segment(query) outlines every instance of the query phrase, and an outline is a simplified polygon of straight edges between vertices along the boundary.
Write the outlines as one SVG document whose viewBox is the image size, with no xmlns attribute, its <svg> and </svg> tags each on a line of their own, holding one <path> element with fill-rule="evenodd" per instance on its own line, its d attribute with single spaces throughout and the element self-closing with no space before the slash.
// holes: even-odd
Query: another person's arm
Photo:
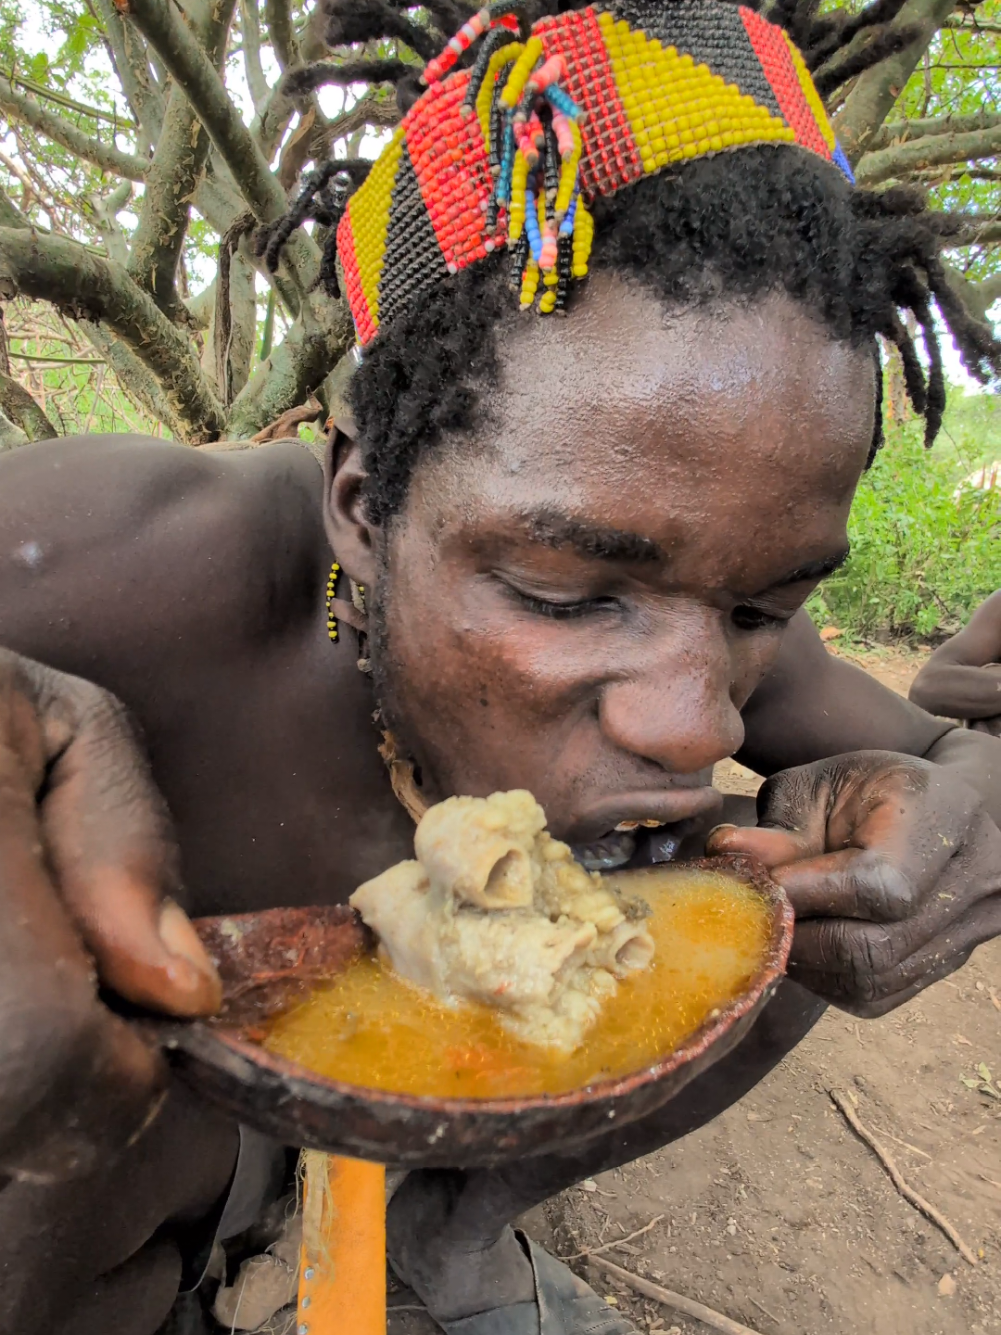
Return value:
<svg viewBox="0 0 1001 1335">
<path fill-rule="evenodd" d="M 860 668 L 829 653 L 807 614 L 801 611 L 789 626 L 776 666 L 759 687 L 743 711 L 746 739 L 736 759 L 764 776 L 851 752 L 884 751 L 925 759 L 948 767 L 978 792 L 985 809 L 1001 827 L 1001 748 L 995 738 L 965 731 L 896 694 Z"/>
<path fill-rule="evenodd" d="M 758 828 L 720 827 L 709 839 L 710 852 L 744 852 L 765 861 L 793 901 L 798 921 L 789 974 L 824 998 L 860 1015 L 881 1015 L 960 966 L 977 946 L 1001 933 L 1001 742 L 931 717 L 852 666 L 829 655 L 804 613 L 791 626 L 778 663 L 746 708 L 746 743 L 737 758 L 770 777 L 758 795 Z"/>
<path fill-rule="evenodd" d="M 966 627 L 936 650 L 918 674 L 910 690 L 910 699 L 922 708 L 934 714 L 957 719 L 985 719 L 1001 715 L 1001 590 L 987 599 L 975 612 Z"/>
</svg>

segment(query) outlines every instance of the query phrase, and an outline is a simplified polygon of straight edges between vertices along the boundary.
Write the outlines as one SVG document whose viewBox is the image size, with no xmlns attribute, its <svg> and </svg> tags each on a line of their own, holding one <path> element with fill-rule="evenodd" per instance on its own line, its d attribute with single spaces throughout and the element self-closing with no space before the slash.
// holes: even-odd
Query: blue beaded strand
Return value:
<svg viewBox="0 0 1001 1335">
<path fill-rule="evenodd" d="M 553 82 L 543 90 L 543 95 L 557 111 L 561 112 L 570 118 L 579 122 L 582 114 L 580 109 L 568 94 L 557 84 Z"/>
<path fill-rule="evenodd" d="M 541 260 L 542 252 L 542 236 L 539 228 L 536 196 L 530 182 L 526 186 L 526 202 L 525 231 L 528 238 L 532 256 L 537 264 Z"/>
</svg>

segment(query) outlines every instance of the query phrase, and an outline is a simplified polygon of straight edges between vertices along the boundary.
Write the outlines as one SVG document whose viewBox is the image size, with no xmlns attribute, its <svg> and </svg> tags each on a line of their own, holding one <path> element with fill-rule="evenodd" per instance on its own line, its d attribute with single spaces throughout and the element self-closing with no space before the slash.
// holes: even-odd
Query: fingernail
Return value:
<svg viewBox="0 0 1001 1335">
<path fill-rule="evenodd" d="M 736 825 L 731 823 L 722 823 L 713 827 L 706 836 L 707 843 L 720 832 L 734 830 L 740 828 Z"/>
<path fill-rule="evenodd" d="M 175 901 L 167 899 L 162 908 L 159 921 L 159 934 L 162 942 L 171 955 L 191 966 L 197 973 L 197 978 L 185 978 L 186 970 L 179 970 L 180 976 L 175 976 L 175 981 L 187 990 L 204 991 L 207 984 L 210 991 L 206 994 L 209 999 L 218 996 L 221 1000 L 221 983 L 217 972 L 191 921 L 181 907 Z"/>
</svg>

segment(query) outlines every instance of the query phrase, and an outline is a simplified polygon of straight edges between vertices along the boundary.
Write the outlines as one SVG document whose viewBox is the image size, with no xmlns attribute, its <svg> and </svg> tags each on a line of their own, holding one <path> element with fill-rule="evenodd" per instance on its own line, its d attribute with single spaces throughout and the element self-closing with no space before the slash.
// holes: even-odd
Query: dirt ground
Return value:
<svg viewBox="0 0 1001 1335">
<path fill-rule="evenodd" d="M 646 1233 L 602 1253 L 617 1265 L 691 1297 L 764 1335 L 984 1335 L 1001 1329 L 1001 940 L 980 949 L 960 972 L 882 1020 L 861 1022 L 830 1010 L 795 1052 L 748 1096 L 702 1130 L 664 1150 L 563 1193 L 524 1220 L 529 1232 L 558 1255 L 570 1255 L 625 1237 L 658 1220 Z M 890 1152 L 907 1183 L 943 1213 L 980 1259 L 975 1268 L 966 1263 L 942 1233 L 903 1199 L 870 1149 L 857 1138 L 830 1099 L 831 1088 L 847 1092 L 862 1120 Z M 703 1335 L 711 1328 L 637 1295 L 583 1260 L 581 1273 L 643 1331 Z M 850 656 L 903 694 L 923 656 L 894 649 Z M 429 1335 L 438 1329 L 422 1314 L 407 1311 L 390 1318 L 390 1335 Z M 754 791 L 756 777 L 728 763 L 716 777 L 729 790 Z M 410 1305 L 413 1297 L 396 1291 L 389 1303 Z"/>
</svg>

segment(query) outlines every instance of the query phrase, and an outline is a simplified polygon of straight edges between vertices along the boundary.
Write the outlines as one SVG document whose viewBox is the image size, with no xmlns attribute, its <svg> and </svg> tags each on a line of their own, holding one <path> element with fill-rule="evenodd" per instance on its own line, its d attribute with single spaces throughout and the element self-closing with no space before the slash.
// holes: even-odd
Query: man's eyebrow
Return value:
<svg viewBox="0 0 1001 1335">
<path fill-rule="evenodd" d="M 569 547 L 585 559 L 596 559 L 614 562 L 636 562 L 647 563 L 665 560 L 665 556 L 659 545 L 651 539 L 611 527 L 594 524 L 549 511 L 536 511 L 524 516 L 523 520 L 533 540 L 554 549 Z"/>
<path fill-rule="evenodd" d="M 845 564 L 850 555 L 850 547 L 846 547 L 836 554 L 810 562 L 798 567 L 775 583 L 772 587 L 780 587 L 808 580 L 812 581 L 821 579 L 830 574 Z"/>
</svg>

